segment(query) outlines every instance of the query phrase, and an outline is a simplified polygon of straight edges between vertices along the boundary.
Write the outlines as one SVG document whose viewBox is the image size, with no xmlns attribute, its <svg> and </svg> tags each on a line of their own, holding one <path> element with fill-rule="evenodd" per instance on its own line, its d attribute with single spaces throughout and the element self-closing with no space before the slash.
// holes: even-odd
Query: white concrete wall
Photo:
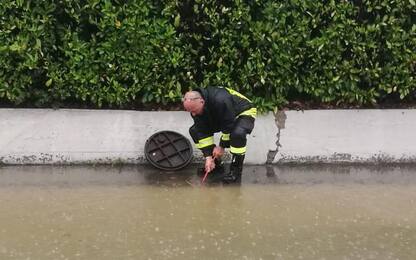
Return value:
<svg viewBox="0 0 416 260">
<path fill-rule="evenodd" d="M 310 111 L 291 111 L 287 112 L 286 128 L 281 131 L 281 142 L 282 146 L 276 158 L 278 161 L 293 162 L 386 162 L 416 162 L 416 110 L 312 110 Z"/>
<path fill-rule="evenodd" d="M 146 140 L 157 131 L 172 130 L 181 133 L 191 140 L 187 130 L 193 122 L 187 112 L 151 112 L 108 110 L 83 110 L 17 109 L 0 109 L 0 164 L 32 164 L 91 163 L 145 163 L 144 148 Z M 310 111 L 286 111 L 285 129 L 280 129 L 280 146 L 273 162 L 416 162 L 416 143 L 414 139 L 416 130 L 416 110 L 314 110 Z M 258 117 L 254 131 L 248 140 L 247 164 L 265 164 L 269 150 L 275 150 L 278 130 L 273 113 Z M 194 154 L 197 159 L 201 157 L 201 153 L 195 149 Z"/>
</svg>

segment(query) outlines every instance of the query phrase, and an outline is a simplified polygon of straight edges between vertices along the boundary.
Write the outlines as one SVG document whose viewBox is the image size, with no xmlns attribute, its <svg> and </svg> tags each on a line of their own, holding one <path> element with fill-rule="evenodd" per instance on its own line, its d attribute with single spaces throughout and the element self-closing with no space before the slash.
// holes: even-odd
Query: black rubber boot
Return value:
<svg viewBox="0 0 416 260">
<path fill-rule="evenodd" d="M 225 174 L 223 178 L 223 182 L 227 184 L 234 183 L 240 183 L 241 181 L 244 158 L 246 156 L 242 155 L 233 154 L 231 163 L 230 167 L 230 171 L 226 174 Z"/>
<path fill-rule="evenodd" d="M 225 170 L 224 169 L 224 164 L 221 160 L 215 159 L 215 167 L 213 171 L 208 174 L 208 182 L 213 183 L 217 182 L 221 182 L 224 175 Z"/>
</svg>

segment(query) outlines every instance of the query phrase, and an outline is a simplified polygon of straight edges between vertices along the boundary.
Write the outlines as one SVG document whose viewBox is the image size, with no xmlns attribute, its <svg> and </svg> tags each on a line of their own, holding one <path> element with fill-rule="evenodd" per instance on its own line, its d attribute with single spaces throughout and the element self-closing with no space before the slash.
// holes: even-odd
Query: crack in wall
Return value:
<svg viewBox="0 0 416 260">
<path fill-rule="evenodd" d="M 287 118 L 287 116 L 284 111 L 275 110 L 277 111 L 273 112 L 274 116 L 274 120 L 277 128 L 276 138 L 277 138 L 275 143 L 276 147 L 274 150 L 269 150 L 267 154 L 266 166 L 268 164 L 272 164 L 278 152 L 280 147 L 282 146 L 280 142 L 280 135 L 281 129 L 284 129 L 285 127 L 285 122 Z"/>
</svg>

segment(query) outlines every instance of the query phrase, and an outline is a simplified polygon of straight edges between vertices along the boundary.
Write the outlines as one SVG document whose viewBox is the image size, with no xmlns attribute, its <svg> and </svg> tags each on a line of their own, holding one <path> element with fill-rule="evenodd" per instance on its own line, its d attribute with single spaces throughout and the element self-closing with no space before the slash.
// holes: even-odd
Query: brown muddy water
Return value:
<svg viewBox="0 0 416 260">
<path fill-rule="evenodd" d="M 125 166 L 121 167 L 65 167 L 41 166 L 9 167 L 2 166 L 0 172 L 0 259 L 416 259 L 416 167 L 292 166 L 268 168 L 262 166 L 245 168 L 242 185 L 237 186 L 207 185 L 201 187 L 192 167 L 177 173 L 162 173 L 148 167 Z"/>
</svg>

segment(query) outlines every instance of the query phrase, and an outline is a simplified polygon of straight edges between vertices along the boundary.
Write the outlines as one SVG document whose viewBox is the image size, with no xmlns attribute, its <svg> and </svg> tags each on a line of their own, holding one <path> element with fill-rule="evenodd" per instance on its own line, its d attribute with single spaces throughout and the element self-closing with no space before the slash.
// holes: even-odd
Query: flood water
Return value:
<svg viewBox="0 0 416 260">
<path fill-rule="evenodd" d="M 41 166 L 9 167 L 2 166 L 0 172 L 0 259 L 416 259 L 416 167 L 289 166 L 269 168 L 261 166 L 245 167 L 242 184 L 238 186 L 200 185 L 193 166 L 178 173 L 162 173 L 148 167 L 125 166 L 121 167 L 63 167 Z"/>
</svg>

